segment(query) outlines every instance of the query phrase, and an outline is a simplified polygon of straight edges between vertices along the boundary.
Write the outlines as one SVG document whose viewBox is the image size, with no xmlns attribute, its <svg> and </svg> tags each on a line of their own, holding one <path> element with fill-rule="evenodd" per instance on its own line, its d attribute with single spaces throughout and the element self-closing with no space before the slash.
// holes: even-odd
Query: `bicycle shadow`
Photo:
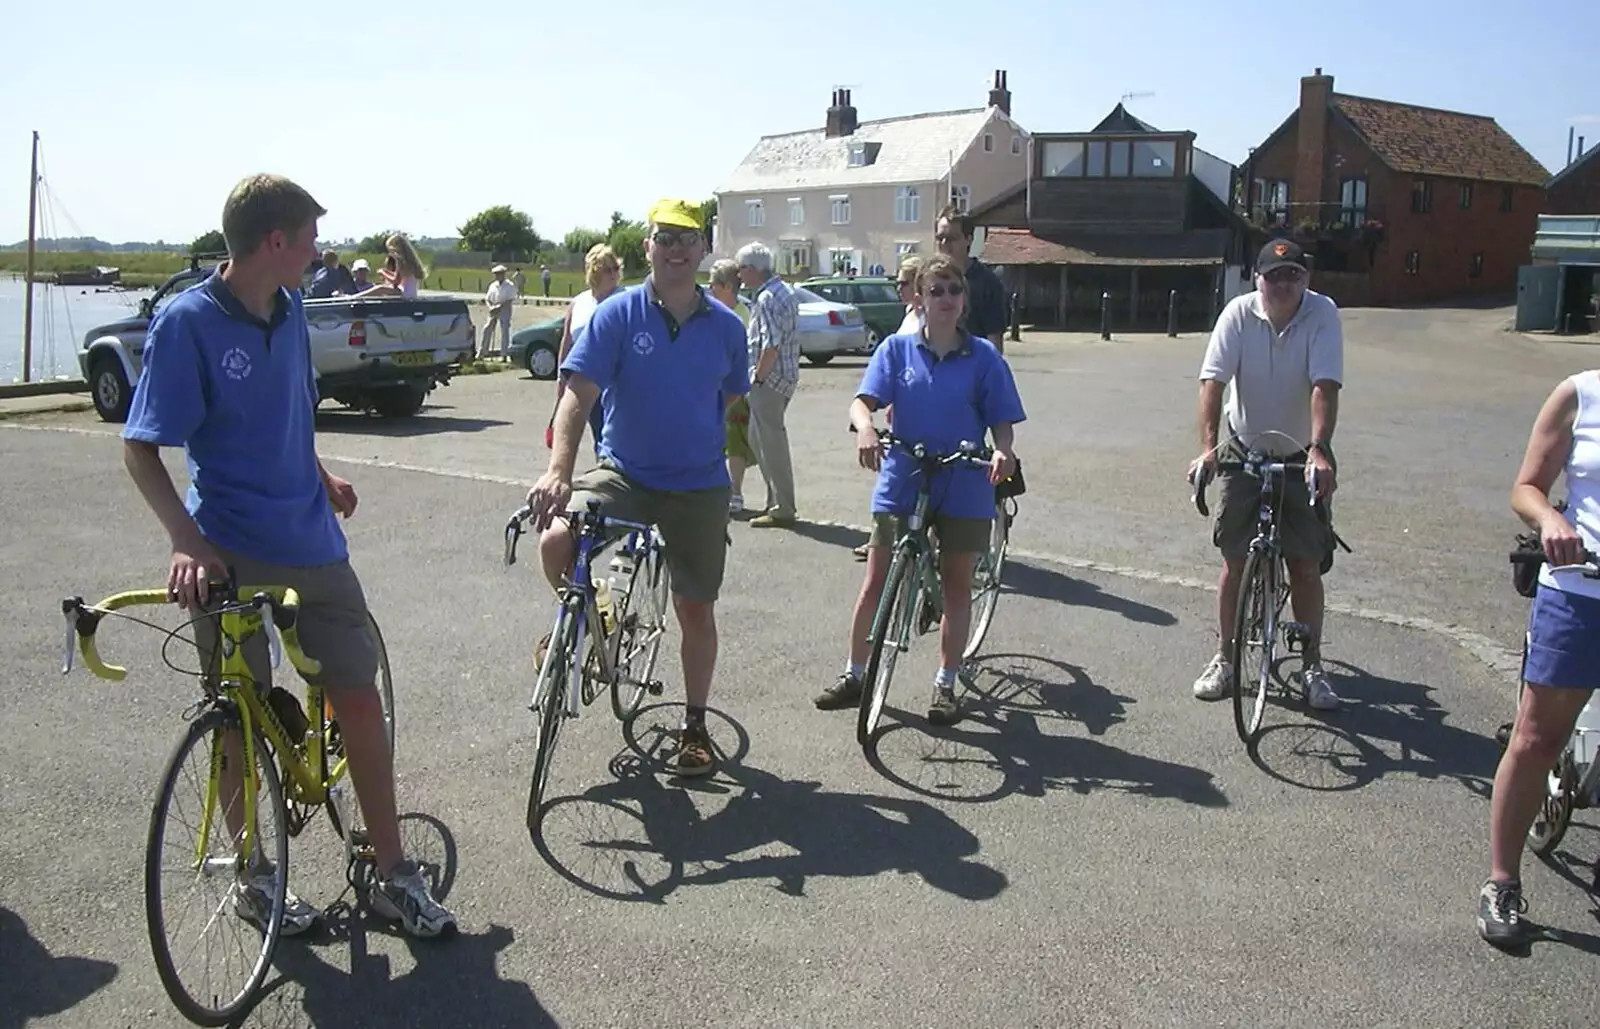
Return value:
<svg viewBox="0 0 1600 1029">
<path fill-rule="evenodd" d="M 111 962 L 77 956 L 51 954 L 44 944 L 33 936 L 22 916 L 0 904 L 0 967 L 5 971 L 0 977 L 0 1029 L 21 1029 L 31 1021 L 67 1012 L 113 981 L 119 973 L 119 967 Z"/>
<path fill-rule="evenodd" d="M 1271 697 L 1265 724 L 1255 744 L 1248 749 L 1252 761 L 1266 774 L 1289 785 L 1320 792 L 1340 792 L 1362 788 L 1384 776 L 1399 772 L 1429 778 L 1454 778 L 1475 795 L 1488 799 L 1501 750 L 1493 738 L 1446 723 L 1448 711 L 1433 699 L 1434 686 L 1382 677 L 1352 664 L 1324 657 L 1323 665 L 1336 692 L 1345 702 L 1337 712 L 1317 712 L 1298 700 Z M 1279 658 L 1272 675 L 1284 683 L 1284 665 L 1299 658 Z M 1294 721 L 1273 722 L 1274 712 L 1291 714 Z"/>
<path fill-rule="evenodd" d="M 353 905 L 342 897 L 326 909 L 320 931 L 307 939 L 283 939 L 275 953 L 276 978 L 266 984 L 250 1009 L 233 1025 L 273 1027 L 310 1026 L 404 1026 L 422 1029 L 461 1023 L 462 996 L 471 996 L 476 1017 L 490 1024 L 547 1027 L 558 1025 L 524 982 L 499 978 L 497 958 L 516 941 L 511 929 L 493 923 L 481 933 L 455 932 L 432 941 L 407 937 L 397 925 L 375 915 L 359 896 Z M 458 853 L 455 837 L 439 818 L 415 812 L 400 816 L 402 841 L 408 856 L 416 862 L 438 901 L 445 902 L 457 877 Z M 415 967 L 395 978 L 389 956 L 370 951 L 371 935 L 399 938 L 410 952 Z M 349 973 L 324 960 L 319 952 L 342 946 L 349 949 Z"/>
<path fill-rule="evenodd" d="M 1071 606 L 1100 609 L 1119 615 L 1130 621 L 1159 626 L 1177 625 L 1178 618 L 1166 609 L 1143 603 L 1105 590 L 1097 584 L 1084 579 L 1076 578 L 1028 561 L 1008 559 L 1002 570 L 1002 599 L 1006 593 L 1017 593 L 1038 599 L 1058 602 Z"/>
<path fill-rule="evenodd" d="M 666 787 L 631 750 L 612 760 L 620 778 L 553 801 L 544 809 L 541 853 L 556 872 L 586 892 L 611 899 L 660 903 L 682 887 L 717 885 L 744 880 L 768 879 L 776 891 L 791 897 L 805 897 L 809 883 L 819 878 L 858 878 L 892 873 L 913 874 L 935 889 L 971 901 L 995 899 L 1009 884 L 1003 872 L 975 859 L 981 848 L 978 838 L 937 807 L 916 800 L 830 791 L 813 781 L 790 781 L 750 765 L 724 764 L 713 778 L 696 781 L 693 790 Z M 723 807 L 703 816 L 691 794 L 729 797 Z"/>
<path fill-rule="evenodd" d="M 1126 719 L 1127 706 L 1138 702 L 1132 697 L 1117 694 L 1095 682 L 1083 667 L 1064 661 L 1035 654 L 1001 653 L 977 657 L 964 668 L 962 678 L 970 696 L 997 708 L 1043 712 L 1052 717 L 1079 721 L 1091 735 L 1099 736 Z"/>
<path fill-rule="evenodd" d="M 898 721 L 880 727 L 867 746 L 867 762 L 887 780 L 913 793 L 945 801 L 992 802 L 1014 795 L 1042 798 L 1051 791 L 1067 790 L 1082 795 L 1104 788 L 1206 807 L 1227 807 L 1228 800 L 1208 770 L 1127 752 L 1094 739 L 1043 732 L 1041 722 L 1080 720 L 1096 737 L 1123 719 L 1124 705 L 1133 701 L 1096 684 L 1083 668 L 1050 659 L 1031 658 L 1064 674 L 1067 681 L 1042 674 L 1023 676 L 1012 670 L 991 673 L 999 687 L 973 687 L 969 679 L 961 723 L 948 727 L 932 726 L 921 718 L 892 707 L 885 707 Z M 1020 706 L 1012 701 L 1016 697 L 1041 697 L 1040 705 Z M 981 684 L 988 669 L 981 669 L 976 677 Z"/>
</svg>

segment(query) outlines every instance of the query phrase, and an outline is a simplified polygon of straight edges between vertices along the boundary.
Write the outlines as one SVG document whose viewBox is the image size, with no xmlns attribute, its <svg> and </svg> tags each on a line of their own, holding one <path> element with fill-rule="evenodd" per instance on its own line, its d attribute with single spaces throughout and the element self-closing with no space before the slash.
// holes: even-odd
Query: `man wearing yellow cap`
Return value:
<svg viewBox="0 0 1600 1029">
<path fill-rule="evenodd" d="M 750 390 L 745 327 L 737 315 L 711 298 L 696 282 L 696 272 L 707 251 L 700 205 L 668 198 L 652 206 L 645 246 L 652 271 L 641 287 L 613 294 L 600 303 L 561 367 L 567 387 L 555 414 L 550 467 L 527 494 L 535 525 L 542 530 L 540 557 L 553 588 L 559 588 L 574 559 L 574 541 L 563 515 L 595 498 L 613 517 L 658 525 L 665 539 L 670 582 L 681 632 L 686 714 L 675 768 L 685 776 L 710 772 L 714 759 L 704 719 L 719 646 L 713 609 L 723 580 L 731 487 L 724 458 L 726 406 Z M 588 413 L 598 401 L 604 414 L 599 466 L 574 479 L 574 464 Z"/>
</svg>

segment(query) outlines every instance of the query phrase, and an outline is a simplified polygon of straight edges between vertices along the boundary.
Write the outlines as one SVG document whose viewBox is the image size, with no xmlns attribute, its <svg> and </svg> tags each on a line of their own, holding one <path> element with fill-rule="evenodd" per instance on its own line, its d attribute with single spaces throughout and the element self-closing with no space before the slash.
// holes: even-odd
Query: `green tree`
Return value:
<svg viewBox="0 0 1600 1029">
<path fill-rule="evenodd" d="M 702 221 L 705 227 L 705 238 L 708 251 L 712 248 L 718 219 L 718 207 L 716 198 L 713 197 L 702 202 L 701 207 L 701 213 Z"/>
<path fill-rule="evenodd" d="M 195 238 L 189 248 L 191 254 L 203 254 L 220 253 L 226 251 L 226 242 L 222 232 L 218 228 L 206 232 Z"/>
<path fill-rule="evenodd" d="M 585 255 L 594 245 L 606 242 L 608 237 L 606 233 L 598 230 L 578 227 L 571 230 L 565 235 L 562 244 L 562 249 L 572 254 Z"/>
<path fill-rule="evenodd" d="M 461 238 L 460 249 L 467 251 L 489 252 L 495 260 L 524 259 L 541 249 L 542 241 L 534 229 L 530 216 L 507 205 L 498 205 L 479 212 L 458 229 Z"/>
<path fill-rule="evenodd" d="M 364 253 L 383 253 L 386 249 L 387 239 L 392 235 L 397 234 L 399 230 L 386 230 L 376 233 L 363 238 L 356 245 L 356 251 Z"/>
<path fill-rule="evenodd" d="M 644 244 L 646 229 L 644 222 L 627 220 L 620 212 L 614 212 L 611 218 L 611 223 L 606 240 L 619 257 L 625 271 L 643 269 L 646 263 Z"/>
</svg>

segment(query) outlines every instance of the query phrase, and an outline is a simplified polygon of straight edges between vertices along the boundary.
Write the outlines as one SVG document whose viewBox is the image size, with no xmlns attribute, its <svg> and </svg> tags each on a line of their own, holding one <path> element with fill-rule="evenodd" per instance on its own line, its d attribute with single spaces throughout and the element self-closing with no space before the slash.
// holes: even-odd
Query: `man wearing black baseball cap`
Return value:
<svg viewBox="0 0 1600 1029">
<path fill-rule="evenodd" d="M 1325 601 L 1321 574 L 1333 547 L 1330 523 L 1312 506 L 1309 485 L 1314 480 L 1317 499 L 1325 506 L 1337 486 L 1331 445 L 1342 384 L 1342 329 L 1337 307 L 1330 298 L 1309 289 L 1309 262 L 1302 248 L 1289 238 L 1265 243 L 1256 260 L 1255 291 L 1233 298 L 1217 318 L 1200 370 L 1199 411 L 1201 455 L 1190 465 L 1190 478 L 1215 476 L 1218 461 L 1238 461 L 1251 448 L 1276 456 L 1306 455 L 1307 477 L 1287 477 L 1279 513 L 1280 541 L 1288 567 L 1294 614 L 1307 633 L 1301 679 L 1308 704 L 1319 710 L 1335 710 L 1341 705 L 1321 665 L 1320 643 Z M 1260 481 L 1237 472 L 1221 475 L 1221 499 L 1212 538 L 1225 559 L 1218 590 L 1219 649 L 1192 687 L 1196 698 L 1215 701 L 1230 694 L 1234 672 L 1229 657 L 1244 560 L 1257 529 Z M 1225 408 L 1228 433 L 1219 443 L 1219 424 Z"/>
</svg>

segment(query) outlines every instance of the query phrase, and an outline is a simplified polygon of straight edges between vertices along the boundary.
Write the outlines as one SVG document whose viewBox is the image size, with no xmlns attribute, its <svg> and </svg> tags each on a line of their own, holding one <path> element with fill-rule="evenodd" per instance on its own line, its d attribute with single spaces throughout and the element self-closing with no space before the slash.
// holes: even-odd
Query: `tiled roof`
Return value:
<svg viewBox="0 0 1600 1029">
<path fill-rule="evenodd" d="M 1398 172 L 1542 186 L 1550 176 L 1548 171 L 1492 118 L 1342 94 L 1332 94 L 1330 104 L 1354 126 L 1375 153 L 1387 165 Z"/>
<path fill-rule="evenodd" d="M 1555 185 L 1569 176 L 1578 173 L 1580 169 L 1596 159 L 1596 154 L 1600 152 L 1600 145 L 1591 148 L 1583 155 L 1570 163 L 1552 177 L 1546 184 L 1547 188 Z"/>
<path fill-rule="evenodd" d="M 1194 230 L 1180 234 L 1097 236 L 1059 236 L 1034 233 L 1022 228 L 991 228 L 986 230 L 981 257 L 985 264 L 1006 266 L 1017 265 L 1094 265 L 1199 266 L 1221 264 L 1229 230 Z"/>
<path fill-rule="evenodd" d="M 964 153 L 988 119 L 992 108 L 978 108 L 862 122 L 851 136 L 827 138 L 821 128 L 786 134 L 762 137 L 724 183 L 716 190 L 717 194 L 763 192 L 935 181 L 947 174 L 952 160 Z M 871 163 L 860 167 L 849 166 L 849 148 L 852 143 L 868 143 L 870 155 L 875 144 L 876 153 Z"/>
</svg>

